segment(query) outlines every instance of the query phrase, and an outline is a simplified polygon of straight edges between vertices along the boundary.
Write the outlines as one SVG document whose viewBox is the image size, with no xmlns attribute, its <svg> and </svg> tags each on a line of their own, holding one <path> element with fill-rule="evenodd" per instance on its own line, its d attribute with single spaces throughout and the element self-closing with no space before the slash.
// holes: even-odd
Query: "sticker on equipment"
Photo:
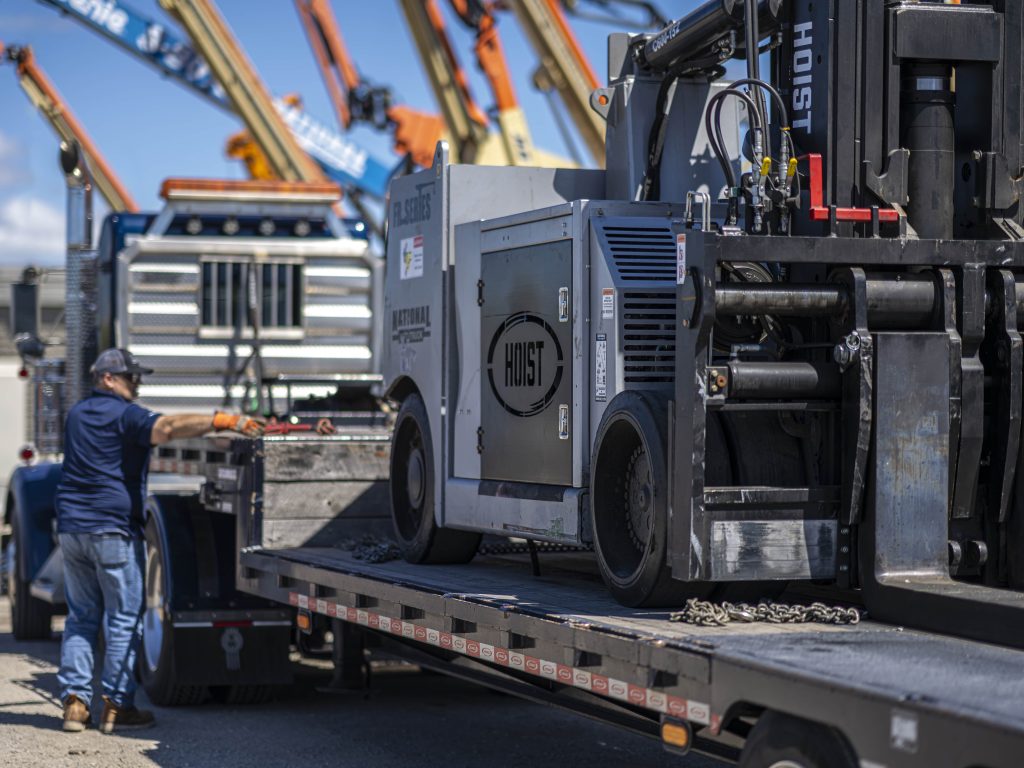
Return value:
<svg viewBox="0 0 1024 768">
<path fill-rule="evenodd" d="M 686 234 L 677 234 L 676 239 L 676 250 L 677 284 L 681 285 L 685 283 L 687 270 L 686 251 Z"/>
<path fill-rule="evenodd" d="M 402 280 L 421 277 L 423 273 L 423 235 L 419 235 L 409 238 L 403 238 L 400 243 L 400 276 Z"/>
<path fill-rule="evenodd" d="M 595 346 L 595 386 L 594 397 L 596 401 L 605 401 L 607 398 L 607 334 L 597 334 Z"/>
<path fill-rule="evenodd" d="M 602 320 L 613 320 L 615 315 L 615 305 L 614 288 L 603 288 L 601 298 L 601 316 Z"/>
<path fill-rule="evenodd" d="M 900 710 L 893 710 L 891 720 L 890 741 L 893 748 L 910 753 L 916 753 L 918 745 L 918 719 L 916 713 Z"/>
</svg>

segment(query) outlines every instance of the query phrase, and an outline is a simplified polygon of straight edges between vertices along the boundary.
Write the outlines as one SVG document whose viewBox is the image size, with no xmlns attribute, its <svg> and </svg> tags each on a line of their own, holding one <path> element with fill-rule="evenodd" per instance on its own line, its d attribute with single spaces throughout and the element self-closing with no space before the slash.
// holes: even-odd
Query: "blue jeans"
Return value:
<svg viewBox="0 0 1024 768">
<path fill-rule="evenodd" d="M 58 674 L 62 701 L 74 693 L 88 706 L 92 700 L 93 662 L 101 624 L 105 641 L 105 656 L 101 681 L 103 694 L 118 706 L 133 706 L 136 687 L 134 668 L 140 632 L 140 619 L 144 604 L 143 572 L 145 553 L 144 541 L 113 533 L 107 534 L 61 533 L 59 538 L 63 556 L 66 598 L 69 610 L 62 641 L 60 670 Z"/>
</svg>

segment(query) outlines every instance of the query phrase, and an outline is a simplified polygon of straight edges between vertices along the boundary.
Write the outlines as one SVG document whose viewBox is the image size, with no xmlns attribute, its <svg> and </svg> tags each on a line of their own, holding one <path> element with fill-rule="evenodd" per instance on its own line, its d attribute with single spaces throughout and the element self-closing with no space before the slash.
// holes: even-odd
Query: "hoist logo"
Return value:
<svg viewBox="0 0 1024 768">
<path fill-rule="evenodd" d="M 812 129 L 813 81 L 812 67 L 814 62 L 813 39 L 813 24 L 809 22 L 795 24 L 793 28 L 793 49 L 792 66 L 793 72 L 792 89 L 792 127 L 810 134 Z"/>
<path fill-rule="evenodd" d="M 520 312 L 507 317 L 496 330 L 489 346 L 486 363 L 488 380 L 495 398 L 507 412 L 519 417 L 531 417 L 544 411 L 556 396 L 564 373 L 563 351 L 554 330 L 542 317 L 526 312 Z"/>
</svg>

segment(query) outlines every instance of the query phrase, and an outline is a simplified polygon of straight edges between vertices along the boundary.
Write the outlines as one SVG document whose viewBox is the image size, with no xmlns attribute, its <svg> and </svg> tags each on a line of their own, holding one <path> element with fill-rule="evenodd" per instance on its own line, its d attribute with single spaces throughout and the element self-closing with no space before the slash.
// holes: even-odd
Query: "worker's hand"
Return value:
<svg viewBox="0 0 1024 768">
<path fill-rule="evenodd" d="M 252 438 L 263 436 L 266 427 L 265 422 L 261 419 L 240 414 L 229 414 L 221 412 L 216 412 L 213 421 L 213 428 L 217 431 L 235 431 Z"/>
<path fill-rule="evenodd" d="M 323 417 L 318 420 L 316 426 L 316 431 L 318 435 L 332 435 L 336 433 L 336 429 L 330 419 Z"/>
</svg>

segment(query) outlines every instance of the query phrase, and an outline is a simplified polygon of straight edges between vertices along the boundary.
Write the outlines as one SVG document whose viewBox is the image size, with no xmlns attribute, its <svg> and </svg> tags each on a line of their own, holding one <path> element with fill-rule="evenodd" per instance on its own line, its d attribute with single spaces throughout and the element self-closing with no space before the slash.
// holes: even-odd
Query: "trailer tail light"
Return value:
<svg viewBox="0 0 1024 768">
<path fill-rule="evenodd" d="M 307 611 L 301 610 L 297 613 L 295 621 L 297 626 L 300 631 L 306 634 L 310 634 L 312 631 L 312 619 L 310 613 Z"/>
<path fill-rule="evenodd" d="M 664 719 L 661 724 L 661 738 L 666 749 L 669 749 L 674 752 L 685 753 L 689 750 L 691 743 L 692 733 L 689 725 L 685 722 L 669 719 Z"/>
<path fill-rule="evenodd" d="M 22 366 L 18 372 L 18 378 L 23 379 L 29 379 L 29 372 L 26 366 Z"/>
<path fill-rule="evenodd" d="M 19 452 L 19 457 L 22 462 L 29 463 L 35 458 L 35 450 L 30 446 L 23 446 Z"/>
</svg>

